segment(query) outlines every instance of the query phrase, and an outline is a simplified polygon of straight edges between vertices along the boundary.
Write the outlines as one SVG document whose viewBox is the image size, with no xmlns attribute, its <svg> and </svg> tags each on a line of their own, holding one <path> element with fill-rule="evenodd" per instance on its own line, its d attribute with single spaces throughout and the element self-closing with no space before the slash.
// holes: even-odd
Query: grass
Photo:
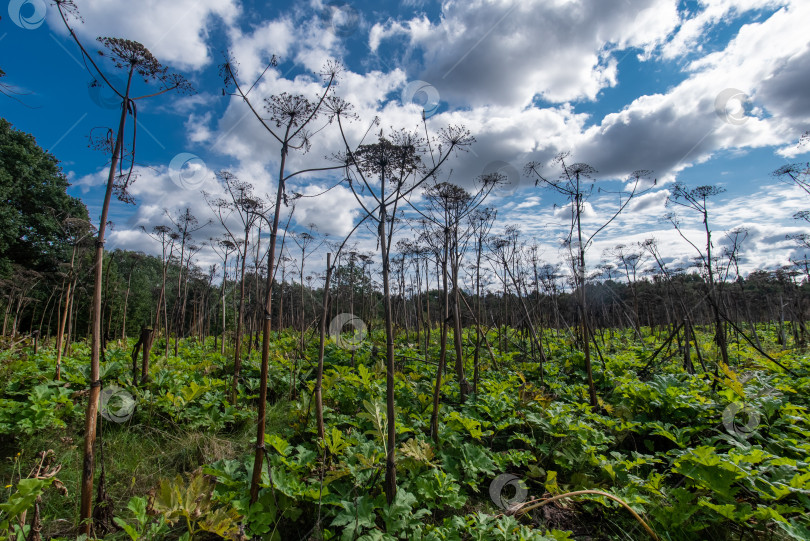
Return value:
<svg viewBox="0 0 810 541">
<path fill-rule="evenodd" d="M 191 472 L 204 465 L 224 459 L 237 459 L 252 451 L 255 441 L 255 424 L 246 422 L 230 431 L 214 433 L 203 430 L 189 430 L 178 426 L 168 429 L 125 423 L 120 425 L 102 420 L 98 432 L 97 463 L 96 488 L 102 464 L 106 471 L 106 490 L 111 497 L 116 509 L 123 510 L 131 497 L 145 494 L 158 485 L 161 479 L 172 478 L 179 474 Z M 50 449 L 54 451 L 57 464 L 63 464 L 58 477 L 68 489 L 68 495 L 64 496 L 55 491 L 46 491 L 43 497 L 42 517 L 77 517 L 79 512 L 80 478 L 83 455 L 82 426 L 72 426 L 65 429 L 51 429 L 20 440 L 9 447 L 20 449 L 20 461 L 26 474 L 26 465 L 33 464 L 38 452 Z M 269 406 L 267 413 L 267 432 L 272 433 L 288 422 L 290 406 L 286 401 Z M 75 531 L 75 523 L 62 519 L 45 524 L 42 533 L 44 537 L 69 535 Z M 10 456 L 0 464 L 0 478 L 3 487 L 11 483 L 12 474 L 17 481 L 14 465 L 15 456 Z M 73 438 L 64 434 L 77 434 Z"/>
</svg>

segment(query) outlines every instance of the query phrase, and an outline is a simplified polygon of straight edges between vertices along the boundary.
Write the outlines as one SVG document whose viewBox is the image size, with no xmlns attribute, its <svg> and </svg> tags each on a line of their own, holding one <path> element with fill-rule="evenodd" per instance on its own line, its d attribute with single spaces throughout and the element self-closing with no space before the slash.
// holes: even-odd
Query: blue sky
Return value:
<svg viewBox="0 0 810 541">
<path fill-rule="evenodd" d="M 192 96 L 167 95 L 138 104 L 136 206 L 113 201 L 108 245 L 157 253 L 158 248 L 139 228 L 165 222 L 164 209 L 174 213 L 188 206 L 203 221 L 211 216 L 200 191 L 218 192 L 214 172 L 224 168 L 255 184 L 258 193 L 273 193 L 279 150 L 237 99 L 223 95 L 218 67 L 226 50 L 240 63 L 240 80 L 250 86 L 274 53 L 281 61 L 256 85 L 253 96 L 261 97 L 284 91 L 314 95 L 319 85 L 312 75 L 329 59 L 340 59 L 347 67 L 336 93 L 354 104 L 360 119 L 348 132 L 358 139 L 376 114 L 384 127 L 417 127 L 425 99 L 432 110 L 427 126 L 432 132 L 450 124 L 465 124 L 478 142 L 443 171 L 443 178 L 467 187 L 488 167 L 509 165 L 516 187 L 493 194 L 487 204 L 499 209 L 496 231 L 518 223 L 527 242 L 539 244 L 544 260 L 561 261 L 559 239 L 564 233 L 563 200 L 513 175 L 529 161 L 546 162 L 563 150 L 598 169 L 596 186 L 615 191 L 634 169 L 652 169 L 659 183 L 596 238 L 588 253 L 593 266 L 608 247 L 656 238 L 670 262 L 683 266 L 695 254 L 661 219 L 671 183 L 678 179 L 690 185 L 721 184 L 727 191 L 711 204 L 716 243 L 723 244 L 723 232 L 741 226 L 750 231 L 743 249 L 744 269 L 775 268 L 800 255 L 784 235 L 802 230 L 791 214 L 810 205 L 799 191 L 770 177 L 770 172 L 784 164 L 808 159 L 810 147 L 798 145 L 800 135 L 810 128 L 810 38 L 799 22 L 810 20 L 810 4 L 805 0 L 724 0 L 680 2 L 676 0 L 504 0 L 372 2 L 262 2 L 230 0 L 76 1 L 84 22 L 71 21 L 84 44 L 95 49 L 97 36 L 115 36 L 140 41 L 163 63 L 192 81 L 198 93 Z M 29 132 L 61 161 L 73 184 L 69 192 L 85 201 L 94 220 L 99 216 L 107 156 L 88 148 L 88 135 L 116 123 L 117 113 L 109 92 L 92 89 L 77 47 L 69 38 L 55 7 L 44 0 L 10 0 L 0 23 L 0 64 L 17 100 L 0 95 L 0 113 L 19 129 Z M 345 236 L 359 217 L 359 206 L 345 186 L 298 203 L 291 224 L 297 229 L 313 223 L 333 240 Z M 324 165 L 326 156 L 341 149 L 338 132 L 328 126 L 315 139 L 312 153 L 292 158 L 293 169 Z M 585 226 L 594 228 L 612 214 L 617 197 L 594 191 Z M 290 190 L 312 195 L 335 183 L 336 176 L 303 176 Z M 197 157 L 187 164 L 183 181 L 169 167 L 177 155 Z M 684 213 L 685 234 L 700 241 L 700 222 Z M 357 247 L 371 252 L 375 247 L 370 232 L 359 230 Z M 198 258 L 202 265 L 216 262 L 216 256 L 204 248 Z M 201 240 L 222 233 L 213 224 L 201 232 Z"/>
</svg>

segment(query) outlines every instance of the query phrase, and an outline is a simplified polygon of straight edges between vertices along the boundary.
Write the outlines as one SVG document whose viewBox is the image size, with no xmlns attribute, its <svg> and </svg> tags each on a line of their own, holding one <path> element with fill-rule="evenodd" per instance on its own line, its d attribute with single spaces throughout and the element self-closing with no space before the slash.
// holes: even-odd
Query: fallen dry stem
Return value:
<svg viewBox="0 0 810 541">
<path fill-rule="evenodd" d="M 641 524 L 654 541 L 659 541 L 658 537 L 645 521 L 625 502 L 619 498 L 603 491 L 593 490 L 582 490 L 561 494 L 541 501 L 535 500 L 528 502 L 513 512 L 514 516 L 518 516 L 546 505 L 554 501 L 565 498 L 589 494 L 604 496 L 617 502 L 630 512 L 633 517 Z"/>
</svg>

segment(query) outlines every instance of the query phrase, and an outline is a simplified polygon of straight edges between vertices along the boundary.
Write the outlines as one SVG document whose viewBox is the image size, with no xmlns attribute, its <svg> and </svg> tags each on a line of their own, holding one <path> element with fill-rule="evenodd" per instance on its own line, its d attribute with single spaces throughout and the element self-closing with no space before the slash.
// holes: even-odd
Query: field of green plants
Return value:
<svg viewBox="0 0 810 541">
<path fill-rule="evenodd" d="M 181 342 L 178 356 L 155 357 L 149 383 L 134 386 L 130 369 L 132 344 L 109 343 L 102 369 L 102 407 L 98 429 L 99 445 L 94 537 L 108 539 L 324 539 L 359 540 L 408 539 L 442 540 L 641 539 L 810 539 L 810 358 L 796 350 L 779 351 L 772 331 L 759 333 L 771 356 L 795 375 L 786 372 L 742 342 L 730 344 L 730 363 L 715 377 L 712 371 L 685 374 L 672 344 L 653 358 L 667 334 L 645 329 L 643 342 L 631 331 L 608 331 L 598 340 L 600 356 L 593 366 L 600 408 L 590 408 L 582 354 L 567 337 L 546 330 L 547 361 L 542 368 L 526 354 L 530 343 L 514 332 L 507 340 L 490 331 L 493 354 L 483 356 L 478 390 L 461 403 L 457 381 L 444 379 L 437 443 L 430 438 L 433 388 L 437 351 L 423 352 L 402 333 L 397 337 L 396 419 L 385 418 L 384 334 L 372 333 L 354 352 L 327 341 L 323 385 L 325 436 L 319 445 L 312 399 L 317 340 L 302 354 L 299 336 L 287 331 L 272 336 L 265 462 L 258 502 L 249 504 L 260 356 L 255 350 L 244 365 L 235 407 L 228 401 L 232 363 L 209 343 Z M 0 529 L 10 540 L 75 538 L 89 363 L 87 346 L 80 342 L 63 362 L 61 381 L 54 381 L 55 357 L 47 346 L 0 353 L 0 452 L 3 456 Z M 396 422 L 398 487 L 394 504 L 387 505 L 383 489 L 387 422 Z M 42 532 L 28 532 L 31 513 L 41 513 Z M 705 355 L 711 355 L 711 338 L 701 334 Z"/>
</svg>

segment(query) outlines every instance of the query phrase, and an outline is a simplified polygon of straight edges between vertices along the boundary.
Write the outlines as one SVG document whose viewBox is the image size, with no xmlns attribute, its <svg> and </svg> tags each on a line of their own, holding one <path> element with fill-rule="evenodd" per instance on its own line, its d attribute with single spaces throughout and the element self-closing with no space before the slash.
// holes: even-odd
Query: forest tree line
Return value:
<svg viewBox="0 0 810 541">
<path fill-rule="evenodd" d="M 233 346 L 241 288 L 239 254 L 232 256 L 224 280 L 220 265 L 205 269 L 186 259 L 182 267 L 176 255 L 166 262 L 157 256 L 117 248 L 105 254 L 105 285 L 102 309 L 105 342 L 138 335 L 141 327 L 156 328 L 164 337 L 168 312 L 169 337 L 213 338 L 215 350 L 220 347 L 223 334 L 229 348 Z M 13 262 L 2 281 L 3 335 L 8 345 L 37 335 L 55 340 L 64 319 L 63 351 L 67 355 L 73 342 L 89 338 L 92 236 L 81 241 L 73 252 L 72 238 L 55 236 L 52 262 L 28 266 Z M 695 308 L 689 314 L 693 325 L 711 324 L 710 308 L 704 302 L 706 283 L 700 273 L 641 271 L 646 259 L 640 246 L 633 252 L 622 246 L 615 262 L 605 261 L 587 283 L 593 329 L 667 326 L 680 320 L 680 304 Z M 542 327 L 565 331 L 578 323 L 577 301 L 570 278 L 559 266 L 532 261 L 532 247 L 526 248 L 515 265 L 521 291 L 508 284 L 476 295 L 471 263 L 460 279 L 465 308 L 460 312 L 463 327 L 475 325 L 477 318 L 471 307 L 480 307 L 484 327 L 525 328 L 525 319 L 518 307 L 522 296 L 528 304 L 533 322 Z M 753 272 L 721 283 L 722 302 L 728 315 L 749 328 L 752 324 L 784 322 L 787 330 L 780 339 L 785 345 L 806 341 L 807 286 L 806 275 L 794 266 Z M 427 252 L 394 253 L 393 313 L 398 331 L 412 333 L 415 340 L 441 322 L 442 291 L 435 259 Z M 373 257 L 352 251 L 337 262 L 330 292 L 330 319 L 343 312 L 351 312 L 372 328 L 381 324 L 382 300 Z M 308 270 L 302 283 L 291 278 L 299 276 L 300 261 L 291 250 L 283 256 L 279 272 L 286 276 L 274 285 L 273 327 L 314 332 L 321 315 L 323 269 Z M 245 274 L 245 346 L 250 352 L 258 343 L 266 278 L 249 257 Z M 624 269 L 623 260 L 632 262 L 637 269 Z"/>
</svg>

